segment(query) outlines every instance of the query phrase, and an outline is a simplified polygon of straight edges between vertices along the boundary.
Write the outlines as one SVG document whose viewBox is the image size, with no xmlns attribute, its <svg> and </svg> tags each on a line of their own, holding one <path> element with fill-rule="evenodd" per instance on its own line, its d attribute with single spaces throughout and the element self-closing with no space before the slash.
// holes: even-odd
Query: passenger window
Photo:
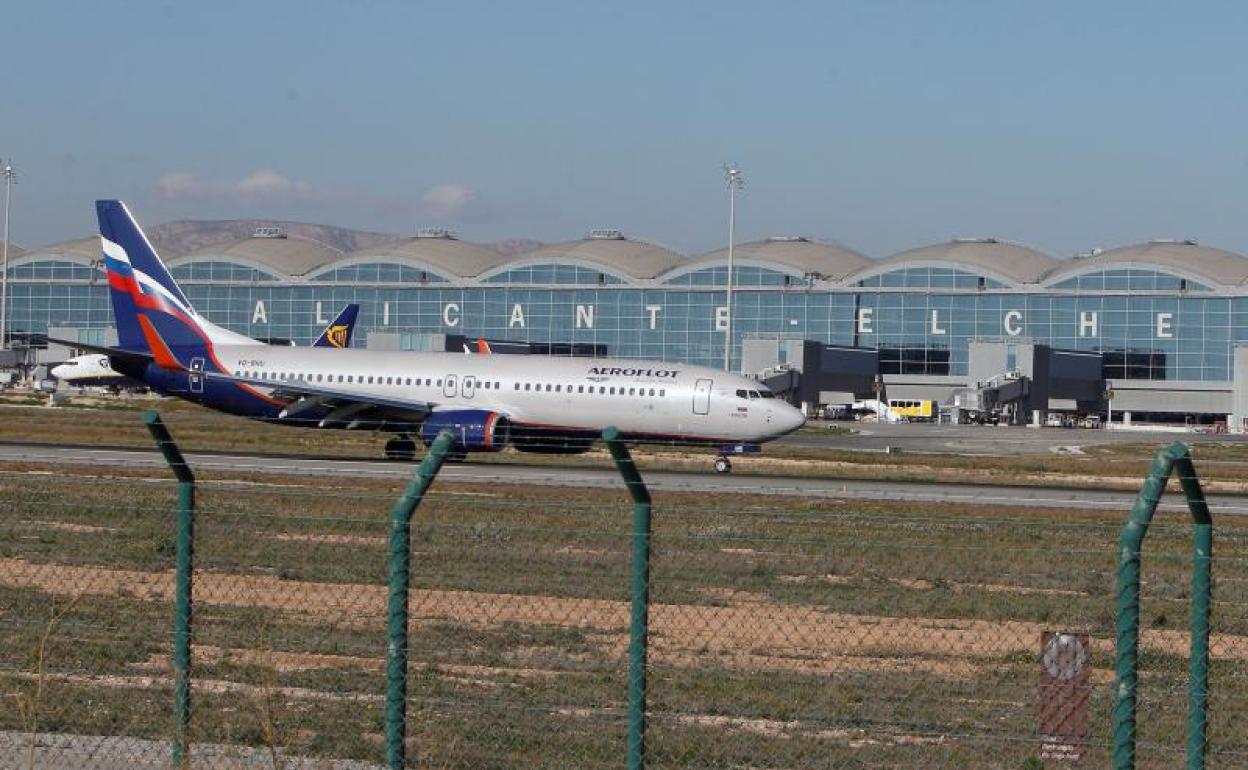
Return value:
<svg viewBox="0 0 1248 770">
<path fill-rule="evenodd" d="M 436 380 L 436 386 L 441 389 L 443 382 L 444 381 L 440 378 Z"/>
<path fill-rule="evenodd" d="M 551 392 L 552 390 L 552 385 L 548 383 L 547 383 L 545 387 L 546 392 Z"/>
<path fill-rule="evenodd" d="M 514 389 L 518 391 L 519 389 L 520 391 L 520 383 L 518 382 L 517 381 L 514 385 Z"/>
<path fill-rule="evenodd" d="M 526 382 L 525 384 L 524 382 L 524 390 L 528 392 L 531 388 L 531 384 Z"/>
<path fill-rule="evenodd" d="M 609 388 L 609 393 L 612 395 L 616 394 L 615 393 L 615 387 L 613 386 Z"/>
<path fill-rule="evenodd" d="M 635 388 L 631 387 L 628 390 L 628 395 L 635 395 Z"/>
<path fill-rule="evenodd" d="M 649 388 L 649 396 L 653 398 L 656 394 L 656 393 L 655 389 L 651 388 L 650 390 Z"/>
<path fill-rule="evenodd" d="M 661 397 L 665 396 L 665 389 L 661 389 L 659 392 L 659 396 Z"/>
</svg>

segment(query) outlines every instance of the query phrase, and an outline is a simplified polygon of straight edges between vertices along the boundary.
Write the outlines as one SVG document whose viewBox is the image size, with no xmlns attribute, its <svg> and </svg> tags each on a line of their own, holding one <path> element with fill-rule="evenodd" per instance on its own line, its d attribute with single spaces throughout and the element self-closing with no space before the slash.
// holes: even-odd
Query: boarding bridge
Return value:
<svg viewBox="0 0 1248 770">
<path fill-rule="evenodd" d="M 969 373 L 972 386 L 955 392 L 956 414 L 1000 420 L 1003 416 L 1010 424 L 1043 424 L 1050 409 L 1064 409 L 1087 413 L 1104 413 L 1106 388 L 1103 372 L 1103 356 L 1099 352 L 1054 349 L 1046 345 L 995 340 L 991 341 L 971 341 L 969 348 Z"/>
<path fill-rule="evenodd" d="M 1010 424 L 1017 424 L 1024 420 L 1030 404 L 1032 380 L 1016 369 L 993 376 L 984 382 L 977 382 L 974 387 L 959 389 L 953 394 L 954 422 L 963 422 L 963 415 L 973 421 L 982 421 L 990 419 L 1002 420 Z"/>
</svg>

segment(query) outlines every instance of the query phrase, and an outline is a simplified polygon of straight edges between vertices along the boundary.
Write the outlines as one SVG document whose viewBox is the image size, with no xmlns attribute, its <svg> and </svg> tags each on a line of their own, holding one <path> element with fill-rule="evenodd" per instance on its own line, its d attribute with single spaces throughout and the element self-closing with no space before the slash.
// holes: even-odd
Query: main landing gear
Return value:
<svg viewBox="0 0 1248 770">
<path fill-rule="evenodd" d="M 387 460 L 409 462 L 415 460 L 416 450 L 416 444 L 413 438 L 408 434 L 400 434 L 386 441 L 384 455 Z"/>
<path fill-rule="evenodd" d="M 732 465 L 728 457 L 722 455 L 717 457 L 714 462 L 714 468 L 716 473 L 721 474 L 725 474 L 730 473 L 732 469 Z"/>
</svg>

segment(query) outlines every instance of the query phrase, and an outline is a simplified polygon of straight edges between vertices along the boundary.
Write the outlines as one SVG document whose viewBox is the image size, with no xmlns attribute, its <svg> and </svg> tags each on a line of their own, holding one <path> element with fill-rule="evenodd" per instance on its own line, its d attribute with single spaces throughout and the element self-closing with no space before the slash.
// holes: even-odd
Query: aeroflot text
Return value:
<svg viewBox="0 0 1248 770">
<path fill-rule="evenodd" d="M 1025 313 L 1018 309 L 1006 309 L 1001 316 L 1001 332 L 1009 336 L 1020 336 L 1025 330 Z M 1076 325 L 1078 337 L 1099 337 L 1099 311 L 1079 311 Z M 853 320 L 856 332 L 862 336 L 877 333 L 875 309 L 871 307 L 859 307 Z M 1157 312 L 1154 319 L 1153 332 L 1155 338 L 1164 339 L 1173 338 L 1175 330 L 1175 314 L 1171 312 Z M 928 334 L 936 336 L 946 335 L 950 316 L 947 310 L 931 309 L 926 320 Z M 575 329 L 595 329 L 595 305 L 590 304 L 574 306 L 572 314 Z M 460 327 L 463 318 L 460 305 L 456 303 L 445 303 L 442 308 L 441 320 L 444 328 L 453 329 Z M 507 329 L 526 329 L 528 321 L 524 304 L 514 303 L 508 312 Z M 728 327 L 727 306 L 715 307 L 709 320 L 714 331 L 725 331 Z M 663 306 L 646 304 L 644 320 L 651 331 L 658 329 Z M 253 324 L 269 324 L 268 312 L 263 299 L 255 303 L 252 319 Z M 392 318 L 390 300 L 381 303 L 381 327 L 390 326 Z M 329 322 L 324 316 L 325 306 L 318 300 L 315 304 L 316 320 L 317 325 Z"/>
<path fill-rule="evenodd" d="M 595 366 L 589 368 L 589 375 L 610 375 L 634 377 L 675 378 L 681 370 L 673 369 L 651 369 L 616 367 L 605 367 Z"/>
</svg>

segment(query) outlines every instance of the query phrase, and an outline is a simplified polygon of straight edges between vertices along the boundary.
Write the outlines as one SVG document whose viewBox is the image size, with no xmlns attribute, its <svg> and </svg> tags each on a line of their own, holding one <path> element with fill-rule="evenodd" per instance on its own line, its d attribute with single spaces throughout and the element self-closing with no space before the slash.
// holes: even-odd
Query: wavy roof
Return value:
<svg viewBox="0 0 1248 770">
<path fill-rule="evenodd" d="M 999 276 L 1013 283 L 1034 283 L 1060 263 L 1056 258 L 1034 248 L 993 238 L 958 238 L 948 242 L 910 249 L 877 261 L 855 278 L 884 273 L 911 265 L 937 263 L 963 269 L 973 273 Z"/>
<path fill-rule="evenodd" d="M 1154 267 L 1202 279 L 1211 283 L 1226 286 L 1240 286 L 1248 282 L 1248 257 L 1230 251 L 1202 245 L 1193 240 L 1155 240 L 1148 242 L 1128 245 L 1099 252 L 1091 256 L 1063 261 L 1045 276 L 1045 283 L 1053 283 L 1076 275 L 1103 270 L 1126 267 Z"/>
<path fill-rule="evenodd" d="M 864 255 L 846 248 L 801 237 L 774 237 L 734 245 L 734 263 L 743 260 L 749 262 L 766 263 L 789 269 L 801 275 L 817 274 L 828 280 L 840 280 L 847 275 L 873 264 Z M 726 247 L 684 263 L 676 272 L 683 273 L 711 266 L 726 264 L 728 251 Z"/>
<path fill-rule="evenodd" d="M 473 243 L 449 237 L 412 237 L 353 252 L 347 256 L 342 265 L 382 261 L 408 263 L 416 266 L 432 268 L 434 272 L 449 278 L 472 278 L 508 261 L 506 256 L 490 248 Z"/>
<path fill-rule="evenodd" d="M 606 237 L 591 237 L 544 246 L 513 260 L 507 260 L 507 267 L 567 261 L 585 263 L 602 267 L 605 271 L 636 279 L 650 279 L 686 261 L 681 255 L 664 247 L 644 241 L 626 238 L 620 235 L 611 235 Z"/>
<path fill-rule="evenodd" d="M 296 277 L 304 275 L 317 268 L 343 258 L 344 253 L 327 245 L 298 238 L 282 237 L 250 237 L 222 246 L 205 247 L 185 256 L 169 260 L 170 267 L 201 261 L 229 261 L 234 259 L 266 268 L 280 276 Z"/>
</svg>

